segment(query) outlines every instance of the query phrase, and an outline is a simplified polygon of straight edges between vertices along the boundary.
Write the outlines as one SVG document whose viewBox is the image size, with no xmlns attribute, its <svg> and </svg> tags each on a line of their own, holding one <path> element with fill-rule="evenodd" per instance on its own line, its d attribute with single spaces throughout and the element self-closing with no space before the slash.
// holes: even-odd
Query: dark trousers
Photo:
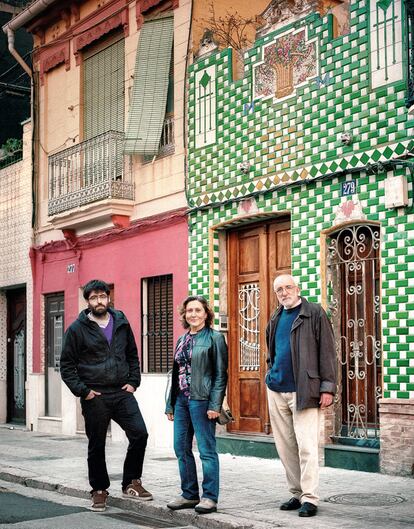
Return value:
<svg viewBox="0 0 414 529">
<path fill-rule="evenodd" d="M 141 478 L 144 458 L 148 435 L 144 421 L 133 393 L 122 390 L 114 393 L 102 394 L 89 400 L 81 399 L 82 413 L 85 419 L 85 430 L 89 441 L 88 448 L 88 468 L 89 480 L 92 490 L 106 490 L 110 484 L 105 457 L 105 446 L 108 427 L 111 419 L 115 421 L 124 430 L 129 442 L 123 469 L 122 489 L 124 489 L 135 479 Z"/>
</svg>

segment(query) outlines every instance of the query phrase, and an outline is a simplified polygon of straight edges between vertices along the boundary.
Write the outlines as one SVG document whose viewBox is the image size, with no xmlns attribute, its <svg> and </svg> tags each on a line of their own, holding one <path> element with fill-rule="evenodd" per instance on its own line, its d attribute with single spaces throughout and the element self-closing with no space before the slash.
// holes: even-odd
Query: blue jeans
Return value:
<svg viewBox="0 0 414 529">
<path fill-rule="evenodd" d="M 195 460 L 192 450 L 192 441 L 195 433 L 203 471 L 202 496 L 217 502 L 219 490 L 219 461 L 216 449 L 216 441 L 215 434 L 216 422 L 207 418 L 208 401 L 190 400 L 179 392 L 174 411 L 174 447 L 178 462 L 181 481 L 182 496 L 187 499 L 199 499 L 199 490 Z"/>
</svg>

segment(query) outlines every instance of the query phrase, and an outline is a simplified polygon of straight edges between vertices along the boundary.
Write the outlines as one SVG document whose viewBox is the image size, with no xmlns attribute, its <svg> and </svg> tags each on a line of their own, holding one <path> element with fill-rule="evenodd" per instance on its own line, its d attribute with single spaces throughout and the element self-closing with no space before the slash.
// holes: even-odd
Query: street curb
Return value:
<svg viewBox="0 0 414 529">
<path fill-rule="evenodd" d="M 138 501 L 111 494 L 108 499 L 108 505 L 134 512 L 143 514 L 147 516 L 157 518 L 164 521 L 171 520 L 172 524 L 183 523 L 181 524 L 192 525 L 201 529 L 270 529 L 276 527 L 283 527 L 283 524 L 272 523 L 272 525 L 254 522 L 248 520 L 244 523 L 234 521 L 229 518 L 234 516 L 219 512 L 205 515 L 192 514 L 190 510 L 176 511 L 172 511 L 165 506 L 154 501 Z M 84 499 L 89 497 L 89 490 L 84 490 L 73 487 L 63 485 L 52 481 L 48 481 L 34 476 L 28 476 L 25 474 L 18 474 L 14 468 L 4 468 L 0 470 L 0 480 L 16 483 L 31 488 L 55 492 L 65 495 Z"/>
</svg>

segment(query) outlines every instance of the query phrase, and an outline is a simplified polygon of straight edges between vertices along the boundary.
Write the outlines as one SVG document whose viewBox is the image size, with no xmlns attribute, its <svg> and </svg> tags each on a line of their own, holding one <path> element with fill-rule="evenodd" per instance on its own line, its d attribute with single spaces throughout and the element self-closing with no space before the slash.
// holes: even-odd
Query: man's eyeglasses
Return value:
<svg viewBox="0 0 414 529">
<path fill-rule="evenodd" d="M 281 295 L 285 290 L 288 293 L 292 292 L 295 288 L 298 288 L 294 285 L 287 285 L 284 287 L 278 287 L 275 291 L 277 295 Z"/>
<path fill-rule="evenodd" d="M 102 294 L 100 295 L 94 295 L 89 297 L 88 300 L 88 301 L 92 302 L 101 301 L 105 301 L 109 298 L 108 297 L 106 294 Z"/>
</svg>

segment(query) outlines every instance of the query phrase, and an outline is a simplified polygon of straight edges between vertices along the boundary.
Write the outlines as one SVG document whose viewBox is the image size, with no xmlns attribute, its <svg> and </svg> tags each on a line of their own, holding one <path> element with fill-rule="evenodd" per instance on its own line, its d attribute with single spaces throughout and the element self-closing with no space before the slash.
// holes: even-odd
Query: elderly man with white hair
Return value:
<svg viewBox="0 0 414 529">
<path fill-rule="evenodd" d="M 284 467 L 291 498 L 280 505 L 280 509 L 288 511 L 297 510 L 300 517 L 309 517 L 317 514 L 319 500 L 318 492 L 319 480 L 318 447 L 319 441 L 319 409 L 324 409 L 332 404 L 336 388 L 336 364 L 335 345 L 332 327 L 324 310 L 319 304 L 308 302 L 305 298 L 300 296 L 300 289 L 291 275 L 284 274 L 276 277 L 274 281 L 274 290 L 280 305 L 271 317 L 267 327 L 266 336 L 268 351 L 268 370 L 266 379 L 270 418 L 277 451 Z"/>
</svg>

